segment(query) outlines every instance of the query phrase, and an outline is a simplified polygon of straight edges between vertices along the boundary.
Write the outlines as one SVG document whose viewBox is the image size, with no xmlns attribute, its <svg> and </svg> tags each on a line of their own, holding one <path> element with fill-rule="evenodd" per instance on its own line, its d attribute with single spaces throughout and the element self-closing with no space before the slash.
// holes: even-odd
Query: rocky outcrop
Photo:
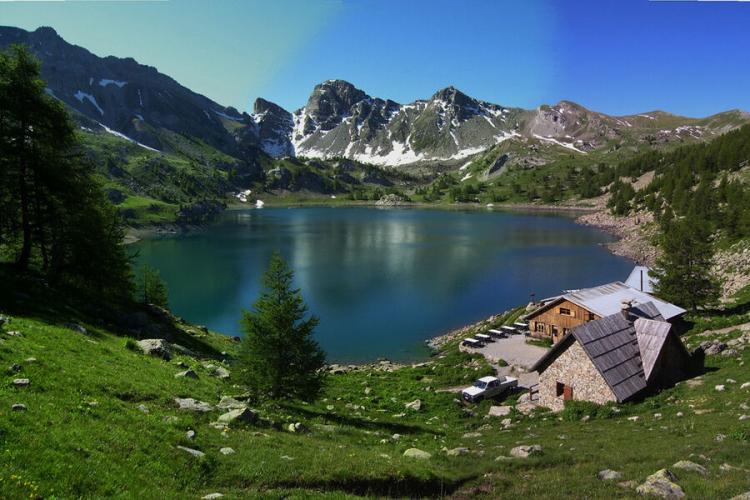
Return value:
<svg viewBox="0 0 750 500">
<path fill-rule="evenodd" d="M 404 204 L 404 199 L 400 196 L 393 194 L 389 194 L 382 197 L 376 202 L 376 206 L 396 206 Z"/>
</svg>

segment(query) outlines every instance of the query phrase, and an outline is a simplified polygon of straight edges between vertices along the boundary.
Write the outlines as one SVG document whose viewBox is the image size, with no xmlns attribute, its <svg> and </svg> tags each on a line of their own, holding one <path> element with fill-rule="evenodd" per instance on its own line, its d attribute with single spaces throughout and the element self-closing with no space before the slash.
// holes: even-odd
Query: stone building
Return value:
<svg viewBox="0 0 750 500">
<path fill-rule="evenodd" d="M 618 312 L 623 301 L 630 301 L 636 303 L 645 303 L 650 302 L 658 311 L 663 319 L 674 324 L 678 324 L 685 310 L 673 304 L 661 300 L 621 282 L 615 282 L 591 288 L 570 291 L 562 295 L 543 300 L 538 307 L 527 314 L 522 318 L 528 322 L 530 336 L 541 338 L 548 338 L 557 343 L 574 328 L 588 322 L 597 320 Z"/>
<path fill-rule="evenodd" d="M 557 411 L 562 410 L 566 400 L 580 400 L 603 404 L 610 402 L 622 403 L 651 390 L 671 385 L 687 377 L 693 368 L 693 360 L 671 325 L 664 318 L 652 302 L 635 305 L 625 301 L 620 312 L 576 326 L 556 344 L 531 368 L 539 373 L 539 404 Z"/>
</svg>

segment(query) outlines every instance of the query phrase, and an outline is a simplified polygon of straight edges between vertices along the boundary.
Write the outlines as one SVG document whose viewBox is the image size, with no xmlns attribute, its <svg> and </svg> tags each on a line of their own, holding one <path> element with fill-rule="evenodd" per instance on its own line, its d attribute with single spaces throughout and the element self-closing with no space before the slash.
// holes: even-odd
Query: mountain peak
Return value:
<svg viewBox="0 0 750 500">
<path fill-rule="evenodd" d="M 461 106 L 474 102 L 472 98 L 462 92 L 452 85 L 435 92 L 431 98 L 432 101 L 441 101 Z"/>
<path fill-rule="evenodd" d="M 284 109 L 280 106 L 272 102 L 265 99 L 259 97 L 255 100 L 253 108 L 253 113 L 256 114 L 270 113 L 275 114 L 283 114 L 288 115 L 289 113 Z"/>
<path fill-rule="evenodd" d="M 39 35 L 50 36 L 59 37 L 59 36 L 55 29 L 49 26 L 42 26 L 37 28 L 34 32 L 35 33 Z"/>
</svg>

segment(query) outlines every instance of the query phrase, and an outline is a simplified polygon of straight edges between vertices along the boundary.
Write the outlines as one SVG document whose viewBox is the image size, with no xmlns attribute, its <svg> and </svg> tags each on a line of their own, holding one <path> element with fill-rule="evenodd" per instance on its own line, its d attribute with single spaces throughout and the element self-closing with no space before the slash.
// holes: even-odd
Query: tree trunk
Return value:
<svg viewBox="0 0 750 500">
<path fill-rule="evenodd" d="M 26 179 L 27 173 L 27 163 L 22 157 L 19 180 L 19 190 L 20 194 L 23 241 L 21 252 L 18 259 L 17 264 L 20 269 L 24 271 L 28 269 L 31 254 L 32 238 L 32 233 L 29 210 L 29 196 L 28 187 Z"/>
</svg>

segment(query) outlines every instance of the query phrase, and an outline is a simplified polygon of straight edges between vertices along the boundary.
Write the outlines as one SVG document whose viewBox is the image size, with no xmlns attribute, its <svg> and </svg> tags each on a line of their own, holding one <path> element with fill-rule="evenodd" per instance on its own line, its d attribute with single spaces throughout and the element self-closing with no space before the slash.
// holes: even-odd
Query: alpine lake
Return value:
<svg viewBox="0 0 750 500">
<path fill-rule="evenodd" d="M 331 362 L 369 362 L 382 357 L 397 361 L 416 361 L 429 355 L 424 340 L 528 302 L 533 293 L 537 299 L 557 295 L 566 290 L 625 280 L 633 265 L 629 260 L 613 255 L 603 246 L 613 238 L 600 230 L 575 224 L 571 213 L 356 207 L 234 209 L 224 213 L 220 221 L 204 229 L 186 234 L 149 237 L 134 244 L 137 265 L 147 263 L 158 269 L 168 286 L 171 310 L 180 317 L 228 335 L 242 335 L 240 326 L 241 310 L 250 310 L 261 290 L 261 279 L 273 251 L 279 251 L 295 272 L 295 285 L 300 288 L 310 311 L 321 318 L 315 335 Z"/>
</svg>

